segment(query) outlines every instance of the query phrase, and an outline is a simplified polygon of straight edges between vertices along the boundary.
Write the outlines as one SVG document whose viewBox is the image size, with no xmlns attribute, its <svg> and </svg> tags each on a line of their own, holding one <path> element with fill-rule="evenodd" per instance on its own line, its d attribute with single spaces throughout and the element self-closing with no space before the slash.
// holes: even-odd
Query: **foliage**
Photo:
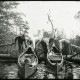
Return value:
<svg viewBox="0 0 80 80">
<path fill-rule="evenodd" d="M 73 44 L 79 46 L 80 46 L 80 36 L 79 35 L 75 35 L 77 36 L 73 39 L 70 39 L 71 44 Z"/>
<path fill-rule="evenodd" d="M 28 28 L 29 30 L 28 23 L 28 22 L 23 20 L 23 18 L 21 17 L 25 16 L 21 13 L 16 12 L 16 9 L 19 4 L 18 2 L 14 1 L 0 1 L 0 43 L 5 44 L 7 41 L 10 42 L 10 40 L 14 39 L 14 38 L 17 34 L 12 31 L 14 30 L 12 30 L 14 26 L 19 28 L 21 30 L 19 31 L 27 32 Z"/>
<path fill-rule="evenodd" d="M 80 19 L 80 11 L 79 11 L 75 14 L 74 18 L 76 19 Z"/>
<path fill-rule="evenodd" d="M 45 37 L 49 37 L 49 34 L 46 30 L 43 34 L 44 39 Z"/>
<path fill-rule="evenodd" d="M 79 46 L 80 46 L 80 36 L 78 35 L 76 35 L 76 45 Z"/>
<path fill-rule="evenodd" d="M 65 38 L 64 32 L 59 32 L 56 28 L 56 33 L 53 34 L 55 34 L 55 38 L 58 40 L 63 39 L 61 38 Z M 43 38 L 53 38 L 53 36 L 52 32 L 50 32 L 44 31 L 43 34 Z"/>
<path fill-rule="evenodd" d="M 80 35 L 75 35 L 77 36 L 73 39 L 70 39 L 71 43 L 76 45 L 79 46 L 80 46 Z M 75 19 L 79 19 L 80 21 L 80 11 L 78 11 L 75 15 L 74 17 Z"/>
</svg>

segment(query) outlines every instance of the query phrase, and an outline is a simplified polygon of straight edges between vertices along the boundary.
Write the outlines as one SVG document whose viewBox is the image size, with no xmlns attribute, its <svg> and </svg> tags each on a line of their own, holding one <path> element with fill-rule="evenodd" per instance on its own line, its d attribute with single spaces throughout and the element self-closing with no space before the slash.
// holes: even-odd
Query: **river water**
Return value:
<svg viewBox="0 0 80 80">
<path fill-rule="evenodd" d="M 3 79 L 20 79 L 18 75 L 18 67 L 16 63 L 4 63 L 0 62 L 0 78 Z M 47 72 L 50 71 L 44 64 L 45 63 L 42 63 L 38 65 L 37 70 L 30 78 L 31 79 L 55 79 L 55 76 L 51 73 Z M 78 65 L 72 65 L 74 66 L 73 71 L 74 79 L 80 79 L 80 66 Z M 60 73 L 59 71 L 60 74 L 58 76 L 59 79 L 64 79 L 64 74 L 65 76 L 64 72 L 64 68 Z"/>
</svg>

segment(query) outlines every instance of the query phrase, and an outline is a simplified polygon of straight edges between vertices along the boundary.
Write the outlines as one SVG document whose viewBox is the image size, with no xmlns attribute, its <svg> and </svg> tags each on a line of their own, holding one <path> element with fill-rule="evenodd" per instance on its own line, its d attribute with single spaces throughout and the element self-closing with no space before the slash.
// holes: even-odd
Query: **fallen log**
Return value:
<svg viewBox="0 0 80 80">
<path fill-rule="evenodd" d="M 79 54 L 80 54 L 80 53 L 77 53 L 72 55 L 68 58 L 76 57 L 75 56 Z"/>
<path fill-rule="evenodd" d="M 69 62 L 72 62 L 76 64 L 80 64 L 80 59 L 77 59 L 69 58 L 64 59 Z"/>
<path fill-rule="evenodd" d="M 10 54 L 0 54 L 1 57 L 6 57 L 10 56 Z"/>
<path fill-rule="evenodd" d="M 10 56 L 10 54 L 0 54 L 0 61 L 4 61 L 13 62 L 11 61 L 16 62 L 17 62 L 18 58 L 16 57 Z"/>
<path fill-rule="evenodd" d="M 80 47 L 72 44 L 70 45 L 75 48 L 80 50 Z"/>
<path fill-rule="evenodd" d="M 10 46 L 16 43 L 11 43 L 9 44 L 0 45 L 0 47 L 6 46 Z"/>
<path fill-rule="evenodd" d="M 76 53 L 68 57 L 70 58 L 75 57 L 75 56 L 80 54 L 80 47 L 75 45 L 71 44 L 73 51 L 73 53 Z M 74 50 L 75 48 L 75 52 Z"/>
</svg>

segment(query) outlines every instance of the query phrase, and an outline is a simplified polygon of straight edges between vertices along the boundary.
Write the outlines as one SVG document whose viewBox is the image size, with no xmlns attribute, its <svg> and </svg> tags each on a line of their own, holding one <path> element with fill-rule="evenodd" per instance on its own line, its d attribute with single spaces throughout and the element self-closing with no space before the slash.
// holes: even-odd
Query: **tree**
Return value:
<svg viewBox="0 0 80 80">
<path fill-rule="evenodd" d="M 16 12 L 16 9 L 19 4 L 18 2 L 14 1 L 0 1 L 0 43 L 4 44 L 8 41 L 9 43 L 13 38 L 14 37 L 16 36 L 16 32 L 15 34 L 12 30 L 14 26 L 19 28 L 21 30 L 26 29 L 23 31 L 27 32 L 28 28 L 29 30 L 28 22 L 23 20 L 22 17 L 25 16 L 23 13 L 20 13 Z"/>
<path fill-rule="evenodd" d="M 46 31 L 44 31 L 43 34 L 43 38 L 48 38 L 49 37 L 49 33 Z"/>
<path fill-rule="evenodd" d="M 64 29 L 61 30 L 63 31 L 58 31 L 58 29 L 56 29 L 57 35 L 56 33 L 56 38 L 59 40 L 63 38 L 66 38 L 64 31 Z"/>
<path fill-rule="evenodd" d="M 77 34 L 75 40 L 77 41 L 74 43 L 78 46 L 80 46 L 80 36 L 78 35 Z"/>
<path fill-rule="evenodd" d="M 71 40 L 74 42 L 72 43 L 78 46 L 80 46 L 80 36 L 78 35 L 76 35 L 75 39 Z M 80 20 L 80 11 L 79 11 L 75 14 L 74 18 Z"/>
<path fill-rule="evenodd" d="M 56 29 L 54 29 L 52 21 L 50 17 L 51 17 L 49 13 L 48 15 L 48 20 L 50 21 L 52 28 L 52 37 L 56 38 L 55 37 L 55 35 Z M 50 11 L 50 10 L 49 9 L 49 11 Z M 53 34 L 54 34 L 54 35 L 53 36 Z"/>
<path fill-rule="evenodd" d="M 80 11 L 79 11 L 75 14 L 74 18 L 76 19 L 80 19 Z"/>
<path fill-rule="evenodd" d="M 79 46 L 80 46 L 80 35 L 76 35 L 76 37 L 72 39 L 70 39 L 71 44 L 73 44 Z"/>
<path fill-rule="evenodd" d="M 41 33 L 41 30 L 39 30 L 38 29 L 37 34 L 34 35 L 34 36 L 39 38 Z"/>
</svg>

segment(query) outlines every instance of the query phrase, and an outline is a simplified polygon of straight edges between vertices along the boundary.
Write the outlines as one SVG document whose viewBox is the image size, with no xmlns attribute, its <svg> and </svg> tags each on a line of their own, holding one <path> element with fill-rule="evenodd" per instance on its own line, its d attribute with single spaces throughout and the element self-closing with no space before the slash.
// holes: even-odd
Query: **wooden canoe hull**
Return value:
<svg viewBox="0 0 80 80">
<path fill-rule="evenodd" d="M 37 67 L 37 65 L 31 68 L 30 68 L 28 64 L 25 64 L 25 66 L 21 67 L 18 65 L 19 70 L 19 74 L 23 79 L 27 79 L 28 78 L 36 71 Z"/>
<path fill-rule="evenodd" d="M 48 66 L 47 67 L 50 68 L 51 70 L 53 70 L 53 71 L 59 71 L 62 68 L 63 65 L 63 57 L 62 54 L 60 52 L 61 56 L 62 56 L 61 61 L 60 62 L 57 62 L 57 58 L 56 61 L 53 64 L 49 58 L 49 53 L 47 53 L 47 63 L 48 63 Z M 57 63 L 56 62 L 57 62 Z"/>
<path fill-rule="evenodd" d="M 18 63 L 19 75 L 23 78 L 25 79 L 28 78 L 36 71 L 38 63 L 38 59 L 36 55 L 34 54 L 25 54 L 25 52 L 21 54 L 18 59 Z M 23 60 L 24 59 L 24 62 L 21 63 L 20 60 Z M 24 57 L 24 56 L 25 56 L 26 57 Z"/>
<path fill-rule="evenodd" d="M 52 65 L 47 59 L 47 65 L 48 63 L 47 67 L 53 71 L 58 71 L 62 68 L 63 64 L 62 62 L 62 64 L 57 66 L 56 65 Z"/>
<path fill-rule="evenodd" d="M 43 59 L 41 60 L 45 60 L 45 55 L 46 55 L 48 50 L 47 49 L 47 45 L 45 41 L 44 40 L 40 40 L 36 43 L 35 47 L 35 51 L 38 58 L 39 60 Z"/>
</svg>

